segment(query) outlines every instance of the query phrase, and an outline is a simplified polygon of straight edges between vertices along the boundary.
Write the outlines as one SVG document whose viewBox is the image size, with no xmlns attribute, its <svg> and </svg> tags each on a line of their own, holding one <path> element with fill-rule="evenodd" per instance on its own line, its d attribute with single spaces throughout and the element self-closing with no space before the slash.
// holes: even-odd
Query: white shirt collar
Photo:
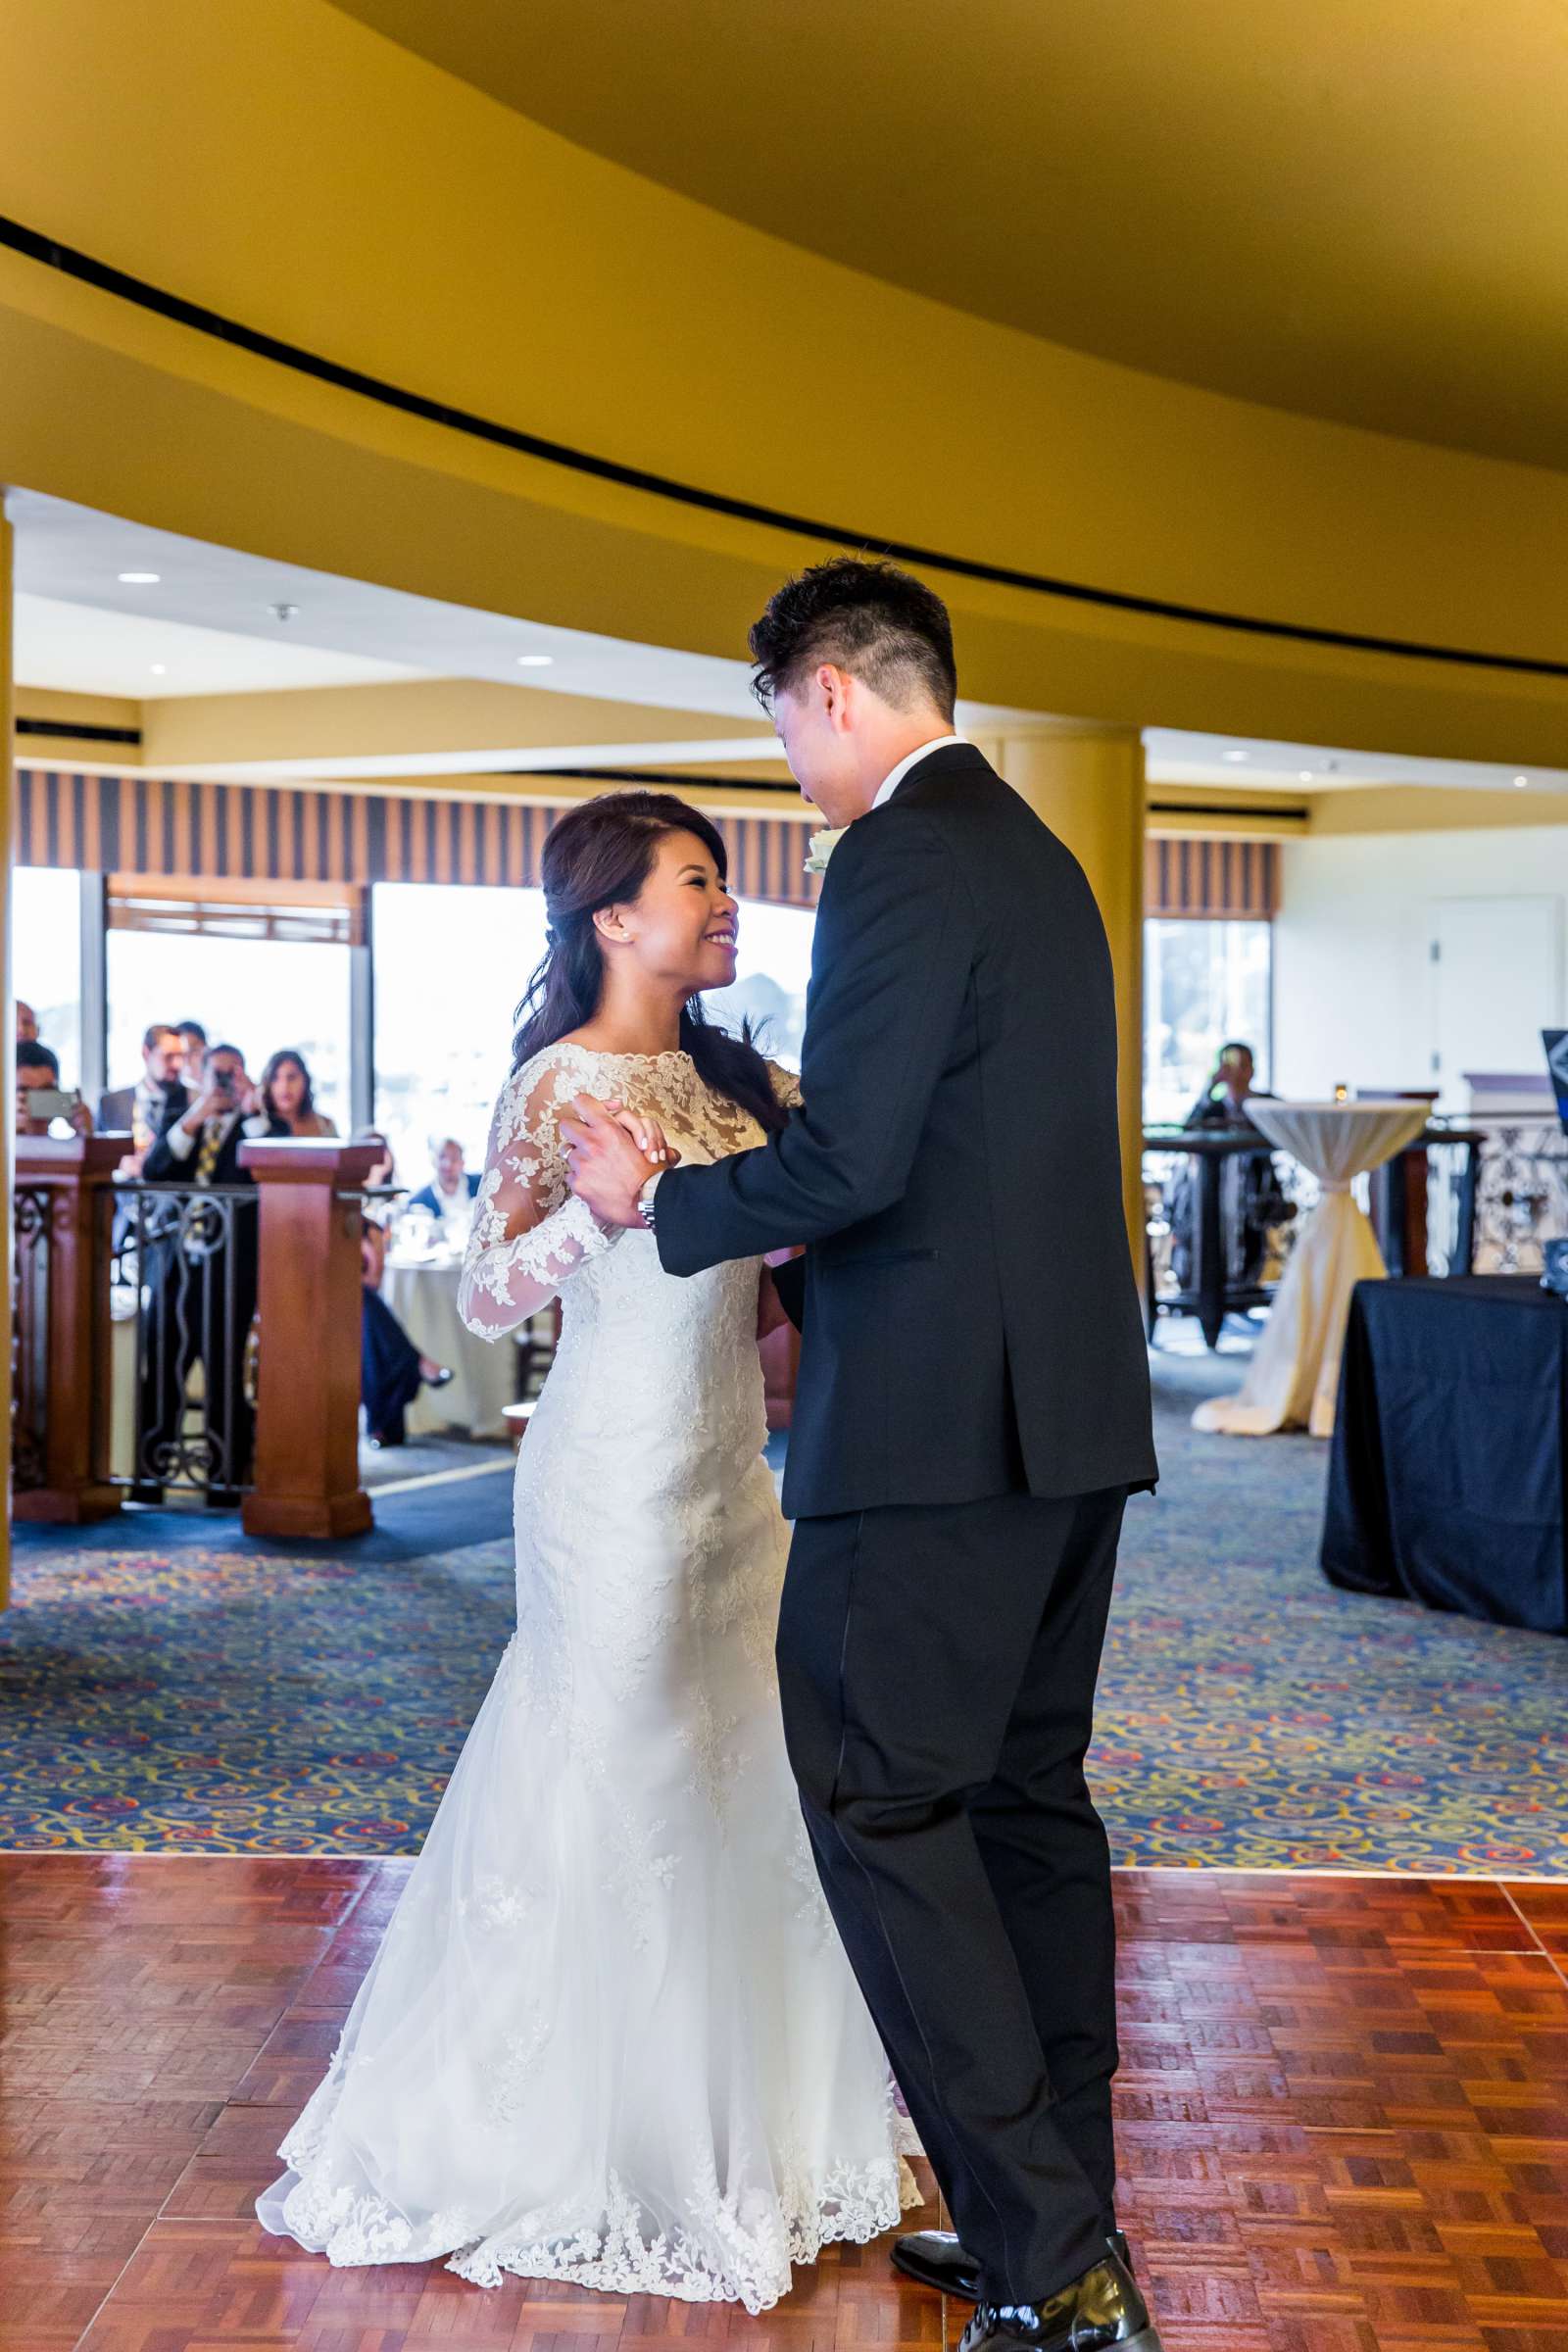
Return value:
<svg viewBox="0 0 1568 2352">
<path fill-rule="evenodd" d="M 956 733 L 949 733 L 919 746 L 901 760 L 884 780 L 871 805 L 873 808 L 879 808 L 890 799 L 915 764 L 937 751 L 961 745 L 965 739 Z"/>
</svg>

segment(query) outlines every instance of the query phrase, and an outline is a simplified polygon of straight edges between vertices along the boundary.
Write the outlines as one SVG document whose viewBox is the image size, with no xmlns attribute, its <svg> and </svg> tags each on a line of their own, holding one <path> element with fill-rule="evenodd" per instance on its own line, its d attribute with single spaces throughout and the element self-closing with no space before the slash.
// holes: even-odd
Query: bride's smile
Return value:
<svg viewBox="0 0 1568 2352">
<path fill-rule="evenodd" d="M 731 986 L 737 973 L 738 906 L 709 848 L 694 834 L 672 830 L 662 838 L 651 868 L 634 901 L 602 908 L 594 918 L 606 963 L 606 995 L 623 1004 L 667 993 L 671 1015 L 691 995 Z"/>
</svg>

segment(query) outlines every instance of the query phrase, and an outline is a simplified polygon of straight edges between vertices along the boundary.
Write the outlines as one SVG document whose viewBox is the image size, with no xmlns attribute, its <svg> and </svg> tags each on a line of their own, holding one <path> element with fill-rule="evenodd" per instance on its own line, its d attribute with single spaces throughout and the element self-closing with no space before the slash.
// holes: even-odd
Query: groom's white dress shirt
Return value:
<svg viewBox="0 0 1568 2352">
<path fill-rule="evenodd" d="M 880 807 L 891 798 L 913 766 L 928 756 L 940 750 L 961 745 L 965 739 L 956 733 L 949 733 L 919 746 L 906 757 L 892 769 L 879 788 L 871 806 L 873 809 Z"/>
</svg>

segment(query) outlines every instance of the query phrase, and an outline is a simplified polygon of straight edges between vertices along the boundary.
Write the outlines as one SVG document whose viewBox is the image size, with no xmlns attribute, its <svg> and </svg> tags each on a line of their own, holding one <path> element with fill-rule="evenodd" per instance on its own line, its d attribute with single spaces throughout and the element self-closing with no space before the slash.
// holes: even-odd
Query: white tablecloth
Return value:
<svg viewBox="0 0 1568 2352">
<path fill-rule="evenodd" d="M 413 1263 L 388 1256 L 380 1293 L 418 1351 L 453 1369 L 455 1379 L 440 1390 L 422 1387 L 407 1409 L 406 1426 L 411 1437 L 456 1428 L 478 1438 L 498 1438 L 510 1435 L 503 1409 L 514 1400 L 516 1369 L 515 1345 L 510 1337 L 492 1343 L 473 1336 L 463 1324 L 456 1309 L 462 1260 L 455 1258 Z"/>
<path fill-rule="evenodd" d="M 1386 1274 L 1373 1229 L 1348 1189 L 1356 1176 L 1383 1163 L 1421 1133 L 1429 1118 L 1429 1103 L 1395 1101 L 1297 1103 L 1251 1099 L 1247 1112 L 1265 1139 L 1297 1159 L 1321 1181 L 1322 1196 L 1299 1231 L 1242 1387 L 1233 1396 L 1206 1401 L 1192 1416 L 1195 1428 L 1218 1434 L 1259 1436 L 1301 1426 L 1320 1438 L 1332 1436 L 1349 1293 L 1357 1281 Z"/>
</svg>

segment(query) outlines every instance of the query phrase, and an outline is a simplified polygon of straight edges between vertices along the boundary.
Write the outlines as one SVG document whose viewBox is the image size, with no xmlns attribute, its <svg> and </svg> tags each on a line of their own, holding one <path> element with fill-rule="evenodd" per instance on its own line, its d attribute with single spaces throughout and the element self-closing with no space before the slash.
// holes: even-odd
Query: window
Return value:
<svg viewBox="0 0 1568 2352">
<path fill-rule="evenodd" d="M 37 1015 L 40 1039 L 59 1056 L 62 1086 L 72 1090 L 80 1086 L 81 875 L 72 868 L 18 868 L 13 878 L 13 983 L 17 996 L 30 1004 Z"/>
<path fill-rule="evenodd" d="M 231 1042 L 243 1053 L 248 1073 L 258 1080 L 270 1053 L 286 1047 L 300 1053 L 313 1078 L 316 1104 L 346 1137 L 352 1122 L 351 1083 L 350 949 L 343 939 L 320 936 L 322 918 L 300 910 L 173 901 L 129 900 L 114 904 L 107 947 L 110 1088 L 131 1084 L 142 1074 L 142 1036 L 151 1021 L 199 1020 L 213 1043 Z"/>
<path fill-rule="evenodd" d="M 372 896 L 375 1119 L 393 1148 L 398 1182 L 415 1190 L 429 1180 L 432 1148 L 448 1135 L 462 1142 L 469 1169 L 481 1169 L 491 1114 L 511 1062 L 515 1009 L 545 950 L 544 895 L 538 889 L 402 883 L 375 885 Z"/>
<path fill-rule="evenodd" d="M 1270 971 L 1271 926 L 1266 920 L 1151 919 L 1145 923 L 1145 1019 L 1144 1063 L 1145 1118 L 1152 1124 L 1182 1121 L 1214 1069 L 1220 1046 L 1233 1039 L 1252 1047 L 1258 1087 L 1268 1086 L 1271 1044 Z"/>
<path fill-rule="evenodd" d="M 810 909 L 748 901 L 740 906 L 737 980 L 731 989 L 707 997 L 706 1009 L 738 1034 L 742 1019 L 750 1017 L 761 1052 L 797 1071 L 800 1065 L 815 915 Z"/>
</svg>

